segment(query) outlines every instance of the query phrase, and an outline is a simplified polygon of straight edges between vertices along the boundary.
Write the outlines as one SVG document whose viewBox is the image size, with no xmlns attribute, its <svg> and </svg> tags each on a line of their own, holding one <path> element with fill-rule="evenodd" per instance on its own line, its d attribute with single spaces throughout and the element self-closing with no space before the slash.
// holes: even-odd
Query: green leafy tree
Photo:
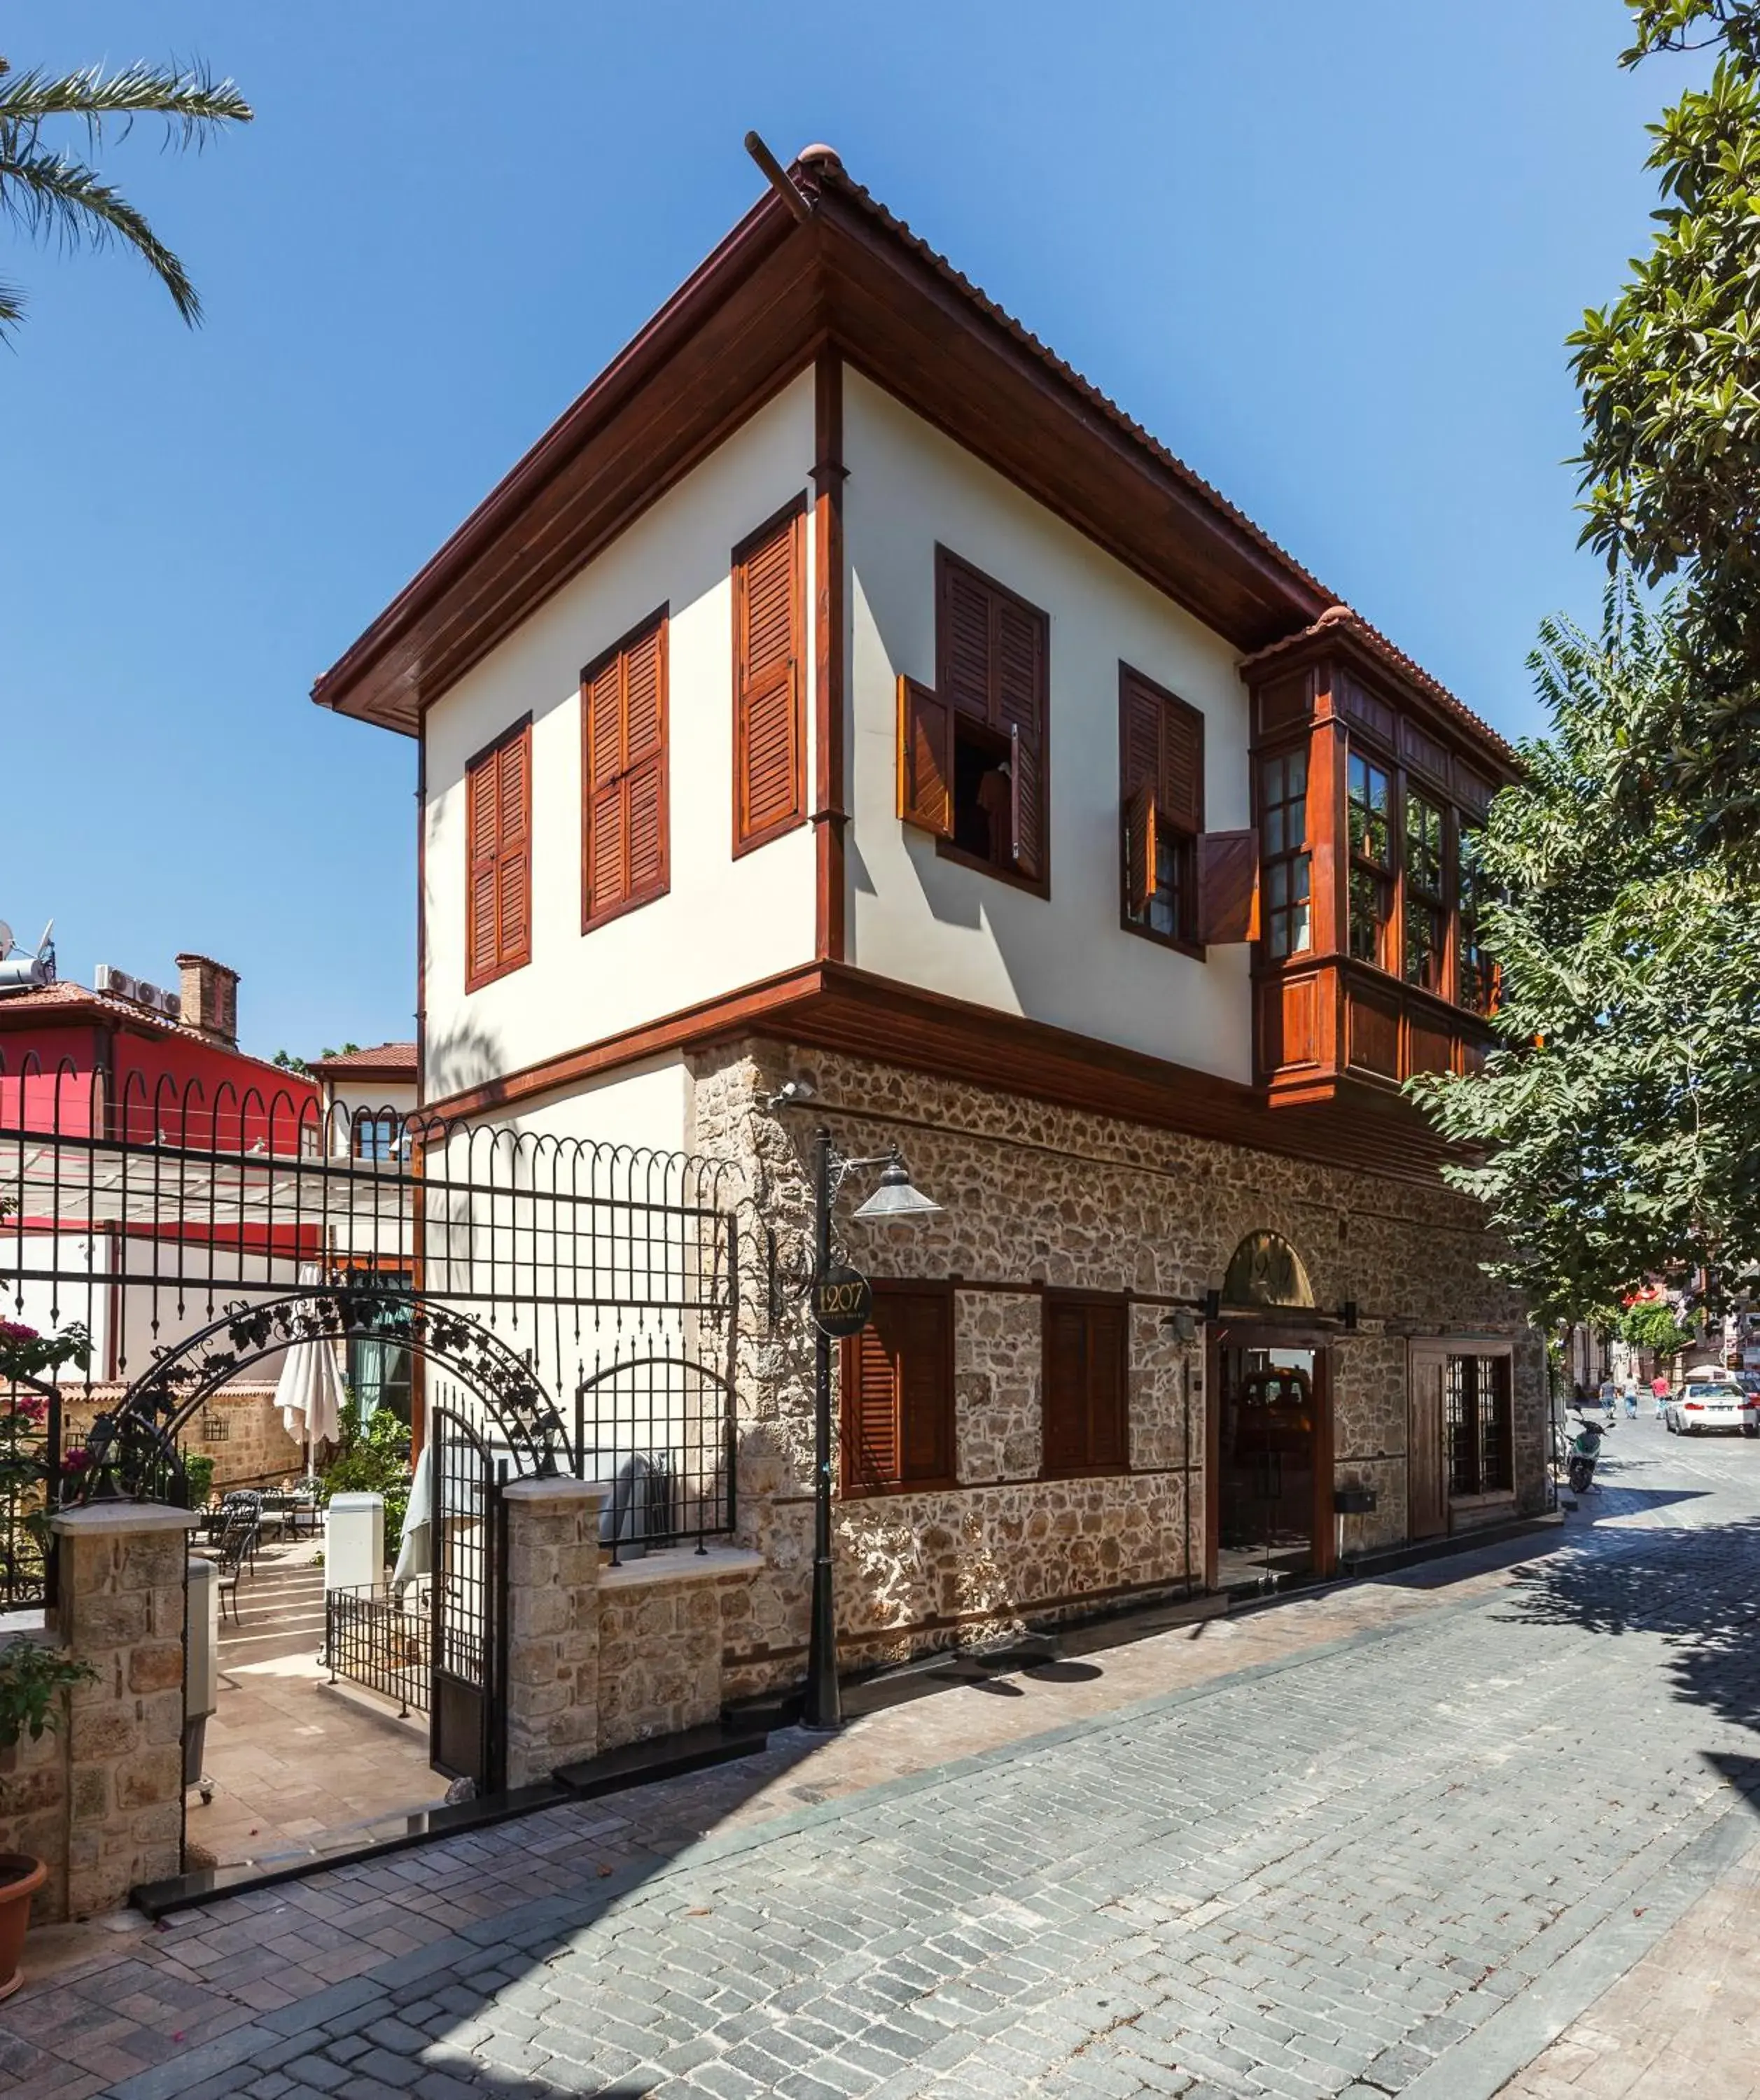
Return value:
<svg viewBox="0 0 1760 2100">
<path fill-rule="evenodd" d="M 158 237 L 147 219 L 105 177 L 57 141 L 68 123 L 82 132 L 86 152 L 95 154 L 108 135 L 126 135 L 138 116 L 162 118 L 167 144 L 180 149 L 201 147 L 221 125 L 251 121 L 252 108 L 230 81 L 217 82 L 201 66 L 163 68 L 135 63 L 107 77 L 96 67 L 56 77 L 39 70 L 18 73 L 0 58 L 0 210 L 29 239 L 57 241 L 65 249 L 121 245 L 135 252 L 161 280 L 185 322 L 194 327 L 202 317 L 200 299 L 181 261 Z M 12 332 L 22 318 L 25 301 L 17 288 L 0 285 L 0 337 Z"/>
<path fill-rule="evenodd" d="M 1498 1265 L 1545 1320 L 1595 1320 L 1644 1276 L 1707 1271 L 1713 1300 L 1747 1268 L 1760 1236 L 1760 886 L 1727 858 L 1703 853 L 1692 806 L 1675 796 L 1657 796 L 1636 823 L 1614 783 L 1632 718 L 1664 709 L 1687 672 L 1672 607 L 1648 614 L 1628 581 L 1611 586 L 1602 633 L 1592 638 L 1563 621 L 1546 624 L 1532 664 L 1552 726 L 1550 737 L 1523 746 L 1527 780 L 1497 797 L 1478 854 L 1495 896 L 1486 913 L 1489 942 L 1502 966 L 1502 1004 L 1492 1025 L 1502 1039 L 1480 1074 L 1426 1077 L 1412 1086 L 1446 1135 L 1472 1149 L 1447 1176 L 1484 1201 L 1506 1246 Z"/>
<path fill-rule="evenodd" d="M 1653 240 L 1615 303 L 1589 312 L 1570 342 L 1584 410 L 1584 539 L 1648 583 L 1681 577 L 1684 676 L 1655 695 L 1609 758 L 1629 810 L 1663 790 L 1692 801 L 1709 839 L 1752 846 L 1760 837 L 1760 0 L 1629 0 L 1635 36 L 1620 63 L 1634 66 L 1658 54 L 1708 48 L 1717 54 L 1709 83 L 1688 90 L 1650 127 L 1661 198 Z"/>
<path fill-rule="evenodd" d="M 1693 1346 L 1696 1338 L 1692 1330 L 1680 1325 L 1671 1306 L 1665 1300 L 1651 1299 L 1635 1303 L 1623 1310 L 1615 1325 L 1619 1336 L 1631 1347 L 1659 1357 L 1674 1355 Z"/>
</svg>

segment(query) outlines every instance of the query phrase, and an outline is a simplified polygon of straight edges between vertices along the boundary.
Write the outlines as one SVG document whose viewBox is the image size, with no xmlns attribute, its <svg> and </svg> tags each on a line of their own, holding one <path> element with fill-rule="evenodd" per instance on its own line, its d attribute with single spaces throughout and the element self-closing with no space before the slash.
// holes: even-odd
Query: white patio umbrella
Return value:
<svg viewBox="0 0 1760 2100">
<path fill-rule="evenodd" d="M 331 1341 L 322 1338 L 292 1343 L 285 1351 L 277 1382 L 276 1401 L 281 1409 L 289 1436 L 302 1438 L 307 1448 L 307 1470 L 310 1472 L 312 1451 L 318 1442 L 337 1437 L 344 1396 Z M 319 1274 L 315 1266 L 302 1266 L 300 1273 L 301 1284 L 316 1284 Z"/>
<path fill-rule="evenodd" d="M 432 1487 L 431 1445 L 425 1444 L 415 1466 L 392 1582 L 394 1595 L 400 1604 L 403 1590 L 407 1582 L 433 1571 Z"/>
</svg>

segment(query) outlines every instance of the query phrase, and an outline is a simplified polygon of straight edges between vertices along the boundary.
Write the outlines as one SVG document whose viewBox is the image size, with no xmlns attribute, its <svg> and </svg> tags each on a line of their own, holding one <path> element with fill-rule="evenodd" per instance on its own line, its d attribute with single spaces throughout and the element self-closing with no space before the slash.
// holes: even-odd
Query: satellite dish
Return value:
<svg viewBox="0 0 1760 2100">
<path fill-rule="evenodd" d="M 11 951 L 14 945 L 14 938 L 11 928 L 7 922 L 0 920 L 0 960 L 3 960 Z"/>
</svg>

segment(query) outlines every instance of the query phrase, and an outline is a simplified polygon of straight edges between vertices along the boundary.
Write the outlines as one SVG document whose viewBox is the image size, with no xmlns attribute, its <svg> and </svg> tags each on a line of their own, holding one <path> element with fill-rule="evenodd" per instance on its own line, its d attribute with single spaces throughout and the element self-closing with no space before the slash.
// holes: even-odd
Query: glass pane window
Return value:
<svg viewBox="0 0 1760 2100">
<path fill-rule="evenodd" d="M 1445 924 L 1444 911 L 1444 815 L 1441 809 L 1418 792 L 1407 790 L 1405 813 L 1405 914 L 1404 971 L 1407 981 L 1432 992 L 1441 992 Z"/>
<path fill-rule="evenodd" d="M 1513 1486 L 1512 1396 L 1510 1360 L 1505 1357 L 1451 1356 L 1447 1359 L 1445 1386 L 1446 1432 L 1450 1493 L 1457 1497 L 1510 1491 Z"/>
<path fill-rule="evenodd" d="M 1383 962 L 1386 933 L 1390 915 L 1392 884 L 1372 867 L 1357 862 L 1351 867 L 1349 877 L 1349 951 L 1355 960 L 1378 965 Z"/>
<path fill-rule="evenodd" d="M 1352 752 L 1348 764 L 1348 826 L 1352 854 L 1385 870 L 1392 867 L 1391 834 L 1389 824 L 1390 785 L 1388 773 L 1359 754 Z"/>
<path fill-rule="evenodd" d="M 1415 894 L 1408 893 L 1405 932 L 1405 973 L 1407 981 L 1435 994 L 1441 992 L 1444 938 L 1444 920 L 1441 909 Z"/>
<path fill-rule="evenodd" d="M 1306 847 L 1307 752 L 1303 748 L 1260 761 L 1261 877 L 1264 938 L 1269 958 L 1278 960 L 1307 951 L 1311 946 L 1310 893 L 1311 862 Z"/>
<path fill-rule="evenodd" d="M 1440 902 L 1442 897 L 1444 821 L 1441 810 L 1416 792 L 1408 792 L 1405 807 L 1406 869 L 1408 885 L 1432 901 Z"/>
</svg>

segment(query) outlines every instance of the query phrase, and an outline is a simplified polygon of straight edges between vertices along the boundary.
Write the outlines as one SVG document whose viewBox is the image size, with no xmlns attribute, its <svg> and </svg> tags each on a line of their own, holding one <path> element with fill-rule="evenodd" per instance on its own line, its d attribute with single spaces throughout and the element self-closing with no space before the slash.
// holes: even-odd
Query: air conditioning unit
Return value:
<svg viewBox="0 0 1760 2100">
<path fill-rule="evenodd" d="M 95 970 L 95 987 L 98 991 L 130 1000 L 138 999 L 139 994 L 139 981 L 128 973 L 106 964 L 99 963 Z"/>
<path fill-rule="evenodd" d="M 143 1005 L 157 1010 L 162 996 L 161 988 L 145 980 L 137 980 L 135 987 L 135 997 Z"/>
<path fill-rule="evenodd" d="M 167 990 L 160 992 L 159 1009 L 166 1017 L 174 1021 L 180 1021 L 182 1017 L 182 999 L 179 993 Z"/>
</svg>

